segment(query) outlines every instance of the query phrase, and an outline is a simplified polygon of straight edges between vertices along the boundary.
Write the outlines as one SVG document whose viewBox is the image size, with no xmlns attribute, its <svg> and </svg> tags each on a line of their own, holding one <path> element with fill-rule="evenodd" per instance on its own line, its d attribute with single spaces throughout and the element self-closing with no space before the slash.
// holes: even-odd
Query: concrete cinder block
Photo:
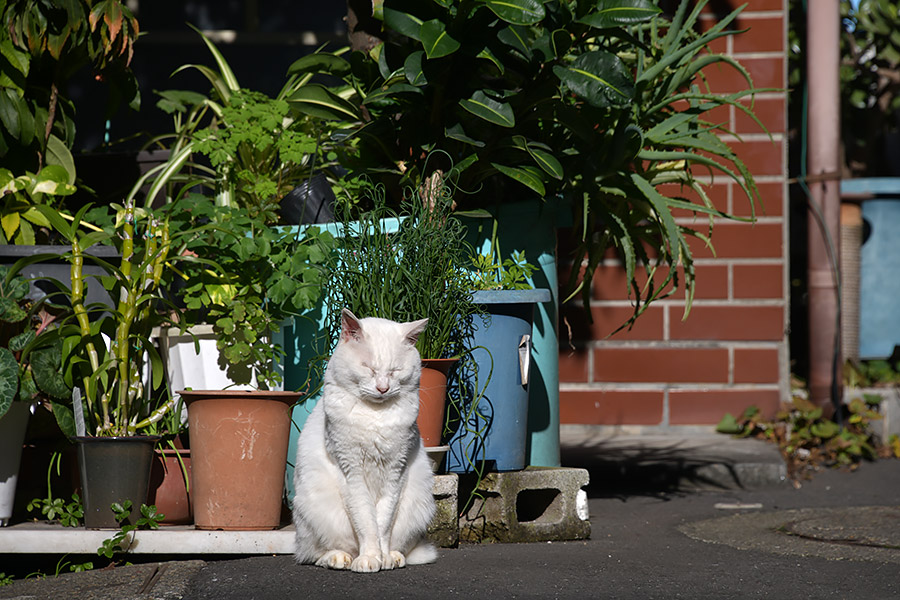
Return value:
<svg viewBox="0 0 900 600">
<path fill-rule="evenodd" d="M 590 535 L 586 493 L 582 488 L 590 482 L 586 469 L 545 467 L 529 467 L 522 471 L 487 474 L 477 486 L 474 499 L 459 520 L 460 540 L 464 542 L 530 542 L 587 539 Z M 467 499 L 476 484 L 473 478 L 466 476 L 460 480 L 460 498 Z"/>
<path fill-rule="evenodd" d="M 457 547 L 459 539 L 458 512 L 458 498 L 459 478 L 457 474 L 435 475 L 433 492 L 437 507 L 436 515 L 428 529 L 428 538 L 436 545 L 440 547 Z"/>
</svg>

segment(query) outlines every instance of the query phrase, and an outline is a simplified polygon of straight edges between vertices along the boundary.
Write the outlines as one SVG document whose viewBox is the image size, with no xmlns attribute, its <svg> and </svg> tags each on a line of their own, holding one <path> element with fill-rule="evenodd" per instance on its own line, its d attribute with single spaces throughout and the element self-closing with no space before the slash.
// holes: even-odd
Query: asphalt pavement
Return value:
<svg viewBox="0 0 900 600">
<path fill-rule="evenodd" d="M 592 481 L 588 489 L 592 536 L 587 541 L 522 544 L 470 545 L 441 550 L 437 563 L 366 575 L 296 565 L 290 555 L 158 562 L 14 583 L 0 589 L 0 598 L 39 599 L 47 598 L 112 599 L 264 600 L 286 598 L 376 598 L 407 599 L 480 598 L 644 599 L 765 598 L 790 599 L 828 598 L 883 599 L 900 598 L 900 459 L 865 463 L 856 472 L 826 469 L 796 487 L 788 481 L 772 481 L 755 488 L 716 489 L 716 482 L 699 485 L 682 475 L 692 469 L 675 448 L 652 460 L 630 458 L 627 462 L 593 456 L 584 447 L 563 449 L 564 465 L 590 468 Z"/>
</svg>

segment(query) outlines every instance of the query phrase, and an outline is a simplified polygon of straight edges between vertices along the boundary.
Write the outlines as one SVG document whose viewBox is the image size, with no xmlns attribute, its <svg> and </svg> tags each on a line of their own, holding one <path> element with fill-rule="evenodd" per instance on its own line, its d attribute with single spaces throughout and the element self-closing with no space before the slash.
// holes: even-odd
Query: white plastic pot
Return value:
<svg viewBox="0 0 900 600">
<path fill-rule="evenodd" d="M 12 516 L 21 455 L 30 409 L 30 405 L 23 402 L 13 402 L 5 415 L 0 418 L 0 526 L 6 526 Z"/>
</svg>

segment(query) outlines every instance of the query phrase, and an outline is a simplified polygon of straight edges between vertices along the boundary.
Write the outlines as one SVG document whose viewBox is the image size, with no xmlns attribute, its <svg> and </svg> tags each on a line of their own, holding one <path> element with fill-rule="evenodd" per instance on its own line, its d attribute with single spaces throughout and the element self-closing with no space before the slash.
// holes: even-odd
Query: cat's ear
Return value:
<svg viewBox="0 0 900 600">
<path fill-rule="evenodd" d="M 363 336 L 362 327 L 359 319 L 349 310 L 344 307 L 341 314 L 341 341 L 343 342 L 352 340 L 361 341 Z"/>
<path fill-rule="evenodd" d="M 405 323 L 407 330 L 405 338 L 410 345 L 415 345 L 420 335 L 425 329 L 429 319 L 423 319 L 413 322 Z"/>
</svg>

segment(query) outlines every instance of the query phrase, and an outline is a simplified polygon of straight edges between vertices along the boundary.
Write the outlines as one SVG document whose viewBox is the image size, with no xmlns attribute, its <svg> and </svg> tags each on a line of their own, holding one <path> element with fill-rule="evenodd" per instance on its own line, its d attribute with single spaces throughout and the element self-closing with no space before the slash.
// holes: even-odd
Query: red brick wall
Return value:
<svg viewBox="0 0 900 600">
<path fill-rule="evenodd" d="M 715 256 L 698 241 L 693 247 L 696 270 L 696 295 L 690 315 L 684 321 L 684 292 L 651 306 L 630 328 L 604 339 L 630 316 L 632 310 L 621 264 L 615 258 L 604 261 L 595 276 L 590 307 L 593 323 L 587 321 L 579 299 L 560 308 L 560 411 L 562 424 L 641 426 L 655 428 L 689 425 L 714 426 L 726 411 L 738 414 L 751 403 L 771 414 L 788 392 L 788 351 L 786 342 L 788 253 L 786 233 L 786 95 L 782 92 L 766 92 L 757 97 L 754 111 L 772 134 L 771 140 L 753 121 L 734 108 L 722 109 L 721 116 L 743 140 L 732 145 L 754 174 L 763 204 L 756 223 L 718 222 L 712 235 Z M 714 51 L 729 53 L 748 69 L 756 87 L 786 88 L 786 0 L 751 1 L 735 27 L 750 31 L 718 41 Z M 739 187 L 718 176 L 708 192 L 716 206 L 738 215 L 750 216 L 750 204 Z M 732 68 L 714 67 L 705 72 L 714 91 L 729 92 L 745 88 L 745 82 Z M 680 222 L 705 227 L 706 221 L 680 214 Z M 572 267 L 561 255 L 561 281 Z M 711 26 L 716 16 L 707 14 L 704 23 Z"/>
</svg>

